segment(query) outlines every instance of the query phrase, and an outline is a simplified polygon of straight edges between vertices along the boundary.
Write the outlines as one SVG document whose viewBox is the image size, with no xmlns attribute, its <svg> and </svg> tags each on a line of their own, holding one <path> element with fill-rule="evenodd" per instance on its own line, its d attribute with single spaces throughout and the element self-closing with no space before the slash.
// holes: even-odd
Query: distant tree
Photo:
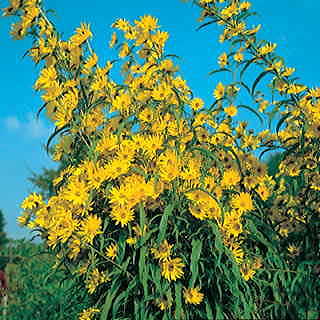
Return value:
<svg viewBox="0 0 320 320">
<path fill-rule="evenodd" d="M 43 167 L 42 172 L 38 173 L 32 172 L 32 176 L 27 179 L 38 189 L 40 195 L 41 193 L 44 199 L 48 199 L 52 196 L 54 195 L 55 191 L 53 184 L 53 180 L 58 176 L 60 169 L 52 169 L 44 168 Z"/>
<path fill-rule="evenodd" d="M 5 231 L 4 230 L 6 222 L 5 221 L 4 215 L 2 210 L 0 208 L 0 250 L 7 244 L 9 240 L 8 239 Z"/>
<path fill-rule="evenodd" d="M 279 170 L 279 166 L 281 162 L 283 156 L 281 152 L 278 152 L 271 154 L 266 161 L 266 162 L 268 169 L 268 174 L 271 176 L 275 176 L 276 174 Z"/>
<path fill-rule="evenodd" d="M 59 176 L 59 174 L 67 165 L 66 163 L 62 161 L 59 166 L 58 168 L 54 169 L 42 168 L 42 171 L 39 173 L 31 172 L 31 177 L 27 178 L 33 185 L 33 186 L 37 188 L 37 192 L 38 192 L 42 195 L 45 200 L 47 200 L 51 197 L 56 194 L 55 188 L 53 184 L 53 180 Z"/>
</svg>

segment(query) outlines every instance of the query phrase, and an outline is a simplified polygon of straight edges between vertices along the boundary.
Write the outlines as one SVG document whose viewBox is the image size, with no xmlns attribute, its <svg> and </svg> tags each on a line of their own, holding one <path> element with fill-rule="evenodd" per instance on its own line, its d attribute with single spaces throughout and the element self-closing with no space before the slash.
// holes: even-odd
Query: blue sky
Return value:
<svg viewBox="0 0 320 320">
<path fill-rule="evenodd" d="M 39 96 L 32 88 L 39 72 L 30 59 L 21 57 L 30 46 L 30 40 L 12 41 L 9 35 L 10 24 L 14 21 L 10 18 L 1 18 L 0 23 L 0 37 L 1 41 L 0 64 L 2 75 L 1 79 L 0 126 L 0 207 L 4 212 L 7 223 L 6 230 L 11 238 L 31 237 L 29 232 L 17 226 L 16 221 L 20 211 L 19 204 L 29 192 L 33 191 L 32 186 L 27 180 L 32 171 L 39 172 L 42 167 L 54 167 L 55 165 L 45 153 L 43 146 L 52 129 L 46 119 L 42 117 L 39 122 L 35 120 L 35 114 L 41 103 Z M 107 47 L 112 32 L 111 25 L 117 18 L 125 18 L 132 21 L 142 15 L 149 14 L 156 16 L 162 29 L 171 33 L 166 52 L 182 57 L 178 61 L 180 72 L 194 92 L 195 96 L 201 97 L 209 103 L 213 100 L 211 94 L 220 76 L 209 77 L 208 72 L 217 68 L 217 57 L 223 50 L 217 39 L 219 33 L 215 25 L 200 31 L 195 31 L 199 12 L 197 7 L 175 0 L 150 1 L 146 0 L 124 0 L 120 2 L 104 0 L 71 0 L 67 1 L 46 0 L 46 7 L 57 11 L 54 20 L 59 30 L 68 38 L 82 21 L 90 23 L 94 36 L 92 44 L 102 61 L 114 59 L 116 54 Z M 319 43 L 318 39 L 320 2 L 313 0 L 300 1 L 296 0 L 255 0 L 252 7 L 260 14 L 253 23 L 261 23 L 263 27 L 259 34 L 262 38 L 278 44 L 277 51 L 285 60 L 288 66 L 296 68 L 296 75 L 308 86 L 317 86 L 320 68 L 319 57 Z M 6 1 L 0 1 L 0 7 L 6 6 Z M 254 127 L 256 118 L 249 118 Z"/>
</svg>

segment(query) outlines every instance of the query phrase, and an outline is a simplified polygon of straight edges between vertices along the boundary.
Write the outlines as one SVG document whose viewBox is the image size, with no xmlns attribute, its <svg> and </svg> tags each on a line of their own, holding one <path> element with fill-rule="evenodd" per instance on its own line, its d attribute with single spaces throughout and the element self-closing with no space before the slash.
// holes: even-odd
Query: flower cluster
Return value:
<svg viewBox="0 0 320 320">
<path fill-rule="evenodd" d="M 213 272 L 229 278 L 226 282 L 250 280 L 263 265 L 264 250 L 258 227 L 272 217 L 279 231 L 278 237 L 285 236 L 319 213 L 317 202 L 319 189 L 319 152 L 315 151 L 320 139 L 319 89 L 309 89 L 290 78 L 295 69 L 286 67 L 274 53 L 276 45 L 256 39 L 260 27 L 247 28 L 245 21 L 249 16 L 250 2 L 203 0 L 196 2 L 202 10 L 200 20 L 211 17 L 224 28 L 219 42 L 232 41 L 231 53 L 223 52 L 218 58 L 219 71 L 241 70 L 239 78 L 228 84 L 219 81 L 212 92 L 213 104 L 208 106 L 200 97 L 194 97 L 187 83 L 178 73 L 178 67 L 173 59 L 164 52 L 169 33 L 160 30 L 157 19 L 147 14 L 132 22 L 119 18 L 112 26 L 115 30 L 108 45 L 117 48 L 123 83 L 114 82 L 111 75 L 117 68 L 115 60 L 101 64 L 90 43 L 92 35 L 89 25 L 82 23 L 69 40 L 63 41 L 52 23 L 44 13 L 40 1 L 10 1 L 11 5 L 3 10 L 5 15 L 19 14 L 20 21 L 13 25 L 11 34 L 17 40 L 32 32 L 38 40 L 28 53 L 36 63 L 42 62 L 43 66 L 34 88 L 42 93 L 43 109 L 57 128 L 49 140 L 57 139 L 52 151 L 53 159 L 67 164 L 54 181 L 55 195 L 46 201 L 39 195 L 33 193 L 22 202 L 23 212 L 18 222 L 39 232 L 64 263 L 76 269 L 85 266 L 78 274 L 84 279 L 86 288 L 100 310 L 103 305 L 101 297 L 106 296 L 106 304 L 117 303 L 112 312 L 122 317 L 128 310 L 157 306 L 161 311 L 180 313 L 182 309 L 196 308 L 205 300 L 207 310 L 211 310 L 212 286 L 219 281 Z M 247 109 L 261 119 L 280 111 L 282 116 L 274 133 L 267 129 L 256 134 L 246 123 L 237 121 L 236 116 L 241 109 Z M 277 174 L 271 176 L 266 166 L 257 156 L 257 151 L 275 150 L 280 147 L 286 149 Z M 269 85 L 280 101 L 267 101 L 256 89 L 261 79 L 268 75 L 273 76 Z M 241 80 L 251 63 L 263 69 L 251 89 Z M 296 189 L 288 195 L 288 187 L 298 179 L 305 181 L 299 196 Z M 253 100 L 253 106 L 238 104 L 239 96 L 249 92 Z M 98 309 L 87 309 L 81 314 L 79 319 L 91 319 Z M 183 283 L 184 306 L 181 301 Z"/>
</svg>

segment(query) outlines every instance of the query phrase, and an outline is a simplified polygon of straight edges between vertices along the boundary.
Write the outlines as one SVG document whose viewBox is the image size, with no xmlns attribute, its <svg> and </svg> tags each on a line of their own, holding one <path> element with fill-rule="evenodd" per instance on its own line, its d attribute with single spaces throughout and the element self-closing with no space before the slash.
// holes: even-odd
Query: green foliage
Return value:
<svg viewBox="0 0 320 320">
<path fill-rule="evenodd" d="M 54 195 L 55 195 L 56 191 L 53 182 L 54 179 L 58 177 L 60 172 L 66 167 L 66 164 L 62 161 L 56 169 L 54 169 L 42 168 L 42 172 L 38 173 L 32 172 L 30 177 L 28 179 L 39 192 L 43 197 L 43 198 L 47 200 Z"/>
<path fill-rule="evenodd" d="M 0 249 L 7 244 L 8 240 L 7 236 L 4 230 L 5 224 L 4 214 L 3 213 L 1 209 L 0 210 Z"/>
<path fill-rule="evenodd" d="M 10 259 L 6 269 L 9 285 L 7 319 L 14 320 L 46 319 L 49 320 L 72 320 L 76 319 L 79 312 L 85 307 L 88 302 L 84 291 L 78 291 L 75 286 L 77 281 L 66 278 L 67 271 L 62 269 L 57 270 L 53 269 L 55 258 L 47 252 L 44 244 L 37 244 L 23 240 L 10 241 L 8 246 L 1 253 Z"/>
</svg>

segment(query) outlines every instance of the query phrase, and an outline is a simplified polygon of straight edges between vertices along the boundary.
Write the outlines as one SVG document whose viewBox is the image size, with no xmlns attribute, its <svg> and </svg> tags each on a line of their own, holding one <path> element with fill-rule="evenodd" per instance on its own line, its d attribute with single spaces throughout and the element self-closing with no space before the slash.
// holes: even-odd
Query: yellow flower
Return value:
<svg viewBox="0 0 320 320">
<path fill-rule="evenodd" d="M 164 299 L 156 299 L 155 302 L 156 306 L 162 311 L 164 311 L 166 309 L 170 308 L 171 304 L 172 303 L 168 303 L 170 302 Z"/>
<path fill-rule="evenodd" d="M 100 153 L 110 152 L 111 151 L 117 148 L 118 144 L 118 139 L 116 135 L 110 134 L 103 134 L 101 139 L 98 142 L 95 150 Z"/>
<path fill-rule="evenodd" d="M 51 87 L 53 81 L 54 82 L 57 78 L 57 74 L 56 69 L 52 66 L 47 68 L 42 69 L 42 70 L 39 77 L 34 86 L 35 89 L 38 90 L 47 88 Z"/>
<path fill-rule="evenodd" d="M 237 237 L 242 233 L 243 229 L 241 221 L 241 217 L 237 212 L 233 211 L 229 212 L 226 212 L 224 215 L 224 219 L 222 227 L 222 230 L 227 233 L 228 236 L 232 236 Z"/>
<path fill-rule="evenodd" d="M 230 188 L 237 185 L 240 182 L 241 178 L 239 174 L 238 170 L 231 168 L 232 169 L 225 170 L 221 183 L 221 186 L 224 188 Z"/>
<path fill-rule="evenodd" d="M 28 212 L 24 211 L 25 212 L 22 212 L 20 216 L 17 219 L 17 223 L 21 226 L 26 226 L 28 223 L 30 218 L 30 214 Z"/>
<path fill-rule="evenodd" d="M 130 237 L 126 239 L 126 243 L 131 246 L 132 245 L 136 244 L 137 240 L 138 239 L 134 237 Z"/>
<path fill-rule="evenodd" d="M 96 268 L 92 270 L 89 277 L 86 281 L 86 287 L 88 290 L 89 294 L 93 294 L 96 289 L 99 285 L 108 281 L 110 281 L 110 278 L 103 272 L 101 272 L 97 269 L 99 268 Z"/>
<path fill-rule="evenodd" d="M 231 250 L 233 257 L 238 264 L 241 264 L 243 262 L 244 256 L 244 252 L 242 248 L 239 243 L 236 242 L 226 246 Z"/>
<path fill-rule="evenodd" d="M 254 208 L 253 202 L 250 194 L 245 192 L 241 192 L 240 194 L 235 196 L 232 200 L 231 202 L 234 209 L 237 209 L 240 213 L 244 213 L 244 212 L 253 210 Z"/>
<path fill-rule="evenodd" d="M 288 94 L 298 94 L 307 89 L 307 86 L 306 86 L 299 84 L 290 84 L 287 91 Z"/>
<path fill-rule="evenodd" d="M 81 26 L 76 29 L 76 34 L 71 37 L 70 40 L 71 44 L 75 46 L 79 46 L 80 45 L 84 42 L 90 37 L 92 36 L 92 34 L 90 30 L 90 26 L 91 25 L 82 23 L 79 25 Z"/>
<path fill-rule="evenodd" d="M 41 205 L 42 204 L 44 204 L 41 194 L 32 193 L 26 198 L 24 200 L 21 205 L 21 208 L 26 210 L 27 209 L 33 209 Z"/>
<path fill-rule="evenodd" d="M 134 210 L 126 207 L 117 206 L 112 208 L 111 216 L 112 220 L 114 220 L 116 225 L 121 224 L 121 227 L 123 227 L 127 225 L 130 222 L 134 220 Z"/>
<path fill-rule="evenodd" d="M 113 260 L 115 259 L 117 255 L 118 247 L 116 244 L 113 244 L 109 245 L 106 249 L 106 256 Z"/>
<path fill-rule="evenodd" d="M 242 10 L 247 10 L 251 7 L 251 3 L 249 1 L 245 1 L 241 3 L 239 7 L 241 11 Z"/>
<path fill-rule="evenodd" d="M 68 257 L 71 259 L 76 259 L 80 252 L 81 248 L 81 240 L 79 238 L 75 237 L 74 237 L 69 241 L 68 246 L 68 247 L 70 250 L 68 253 Z"/>
<path fill-rule="evenodd" d="M 254 188 L 258 183 L 259 181 L 257 177 L 255 176 L 250 175 L 245 177 L 243 182 L 245 187 L 245 188 L 250 190 Z"/>
<path fill-rule="evenodd" d="M 265 184 L 260 184 L 258 188 L 256 190 L 259 195 L 263 201 L 265 201 L 269 198 L 270 194 L 270 192 L 268 188 Z"/>
<path fill-rule="evenodd" d="M 218 100 L 222 99 L 224 97 L 225 91 L 225 87 L 220 81 L 214 91 L 214 97 Z"/>
<path fill-rule="evenodd" d="M 164 240 L 161 244 L 158 249 L 153 248 L 151 249 L 151 253 L 154 255 L 155 259 L 159 259 L 160 261 L 165 260 L 166 260 L 170 257 L 171 253 L 171 250 L 173 246 L 174 245 L 170 245 L 167 241 L 168 240 Z"/>
<path fill-rule="evenodd" d="M 109 43 L 109 47 L 112 48 L 114 47 L 117 42 L 117 36 L 115 32 L 114 31 L 111 37 L 111 39 Z"/>
<path fill-rule="evenodd" d="M 86 242 L 91 244 L 92 243 L 95 236 L 102 233 L 101 228 L 101 222 L 102 224 L 101 218 L 95 215 L 90 215 L 82 222 L 81 229 L 78 233 L 82 236 L 82 240 Z"/>
<path fill-rule="evenodd" d="M 2 9 L 3 13 L 2 15 L 5 16 L 14 15 L 16 12 L 23 4 L 20 0 L 10 0 L 10 6 Z"/>
<path fill-rule="evenodd" d="M 151 135 L 145 138 L 142 148 L 145 153 L 148 157 L 152 158 L 156 155 L 156 151 L 162 148 L 163 143 L 164 141 L 164 137 L 161 135 Z"/>
<path fill-rule="evenodd" d="M 88 188 L 87 184 L 85 182 L 74 179 L 69 183 L 63 191 L 62 194 L 63 198 L 67 200 L 71 201 L 76 205 L 80 205 L 85 204 L 88 200 L 89 199 Z"/>
<path fill-rule="evenodd" d="M 244 57 L 242 53 L 241 52 L 237 52 L 233 57 L 236 62 L 240 62 L 243 61 Z"/>
<path fill-rule="evenodd" d="M 97 64 L 98 60 L 98 57 L 95 53 L 88 58 L 83 66 L 83 73 L 85 74 L 89 74 L 92 68 Z"/>
<path fill-rule="evenodd" d="M 290 254 L 290 255 L 294 256 L 298 255 L 300 250 L 299 249 L 297 246 L 290 244 L 287 249 Z"/>
<path fill-rule="evenodd" d="M 203 208 L 206 213 L 207 218 L 212 219 L 217 219 L 221 217 L 221 209 L 217 201 L 211 198 L 206 202 L 202 203 Z"/>
<path fill-rule="evenodd" d="M 224 108 L 224 110 L 229 116 L 234 117 L 236 114 L 237 116 L 237 113 L 238 111 L 236 106 L 232 105 L 231 105 L 228 107 Z"/>
<path fill-rule="evenodd" d="M 203 220 L 207 218 L 207 214 L 205 210 L 204 210 L 198 205 L 189 205 L 189 209 L 191 214 L 196 218 L 200 220 Z"/>
<path fill-rule="evenodd" d="M 225 18 L 229 18 L 237 14 L 239 10 L 239 9 L 236 3 L 232 3 L 231 5 L 225 8 L 221 11 L 221 15 Z"/>
<path fill-rule="evenodd" d="M 117 21 L 111 25 L 113 26 L 111 27 L 119 29 L 120 30 L 125 32 L 128 31 L 130 25 L 129 22 L 124 19 L 117 19 L 119 20 L 115 20 Z"/>
<path fill-rule="evenodd" d="M 130 51 L 130 49 L 127 43 L 124 43 L 121 48 L 120 52 L 119 53 L 119 57 L 122 58 L 123 58 L 129 55 Z"/>
<path fill-rule="evenodd" d="M 161 275 L 169 281 L 174 281 L 182 277 L 184 273 L 183 271 L 183 267 L 185 267 L 185 264 L 183 263 L 181 258 L 169 258 L 161 263 Z"/>
<path fill-rule="evenodd" d="M 223 68 L 228 64 L 228 57 L 226 53 L 225 52 L 221 54 L 218 58 L 218 63 L 222 69 Z"/>
<path fill-rule="evenodd" d="M 252 279 L 256 272 L 256 270 L 262 267 L 262 262 L 261 258 L 257 258 L 252 261 L 249 260 L 241 264 L 240 270 L 241 274 L 245 281 Z"/>
<path fill-rule="evenodd" d="M 193 304 L 197 305 L 201 303 L 203 299 L 204 295 L 200 292 L 200 288 L 187 288 L 189 289 L 184 288 L 184 293 L 183 291 L 185 302 L 189 304 Z"/>
<path fill-rule="evenodd" d="M 169 37 L 169 34 L 167 32 L 159 31 L 159 30 L 154 34 L 153 34 L 151 38 L 153 43 L 157 45 L 157 47 L 163 48 L 164 44 L 165 44 Z"/>
<path fill-rule="evenodd" d="M 288 77 L 294 73 L 295 72 L 295 68 L 290 68 L 286 67 L 285 70 L 280 74 L 283 76 Z"/>
<path fill-rule="evenodd" d="M 100 310 L 95 308 L 89 308 L 84 310 L 80 313 L 79 318 L 78 320 L 92 320 L 94 315 L 100 312 Z"/>
<path fill-rule="evenodd" d="M 158 28 L 159 28 L 158 24 L 158 19 L 153 17 L 150 15 L 147 15 L 140 17 L 140 20 L 135 20 L 135 24 L 143 30 L 148 31 L 152 31 Z"/>
<path fill-rule="evenodd" d="M 245 263 L 241 265 L 240 270 L 242 276 L 245 281 L 247 281 L 251 279 L 252 279 L 256 272 L 252 267 L 251 269 L 251 266 L 246 263 Z"/>
<path fill-rule="evenodd" d="M 156 100 L 162 101 L 168 98 L 172 94 L 172 90 L 170 86 L 165 83 L 162 83 L 154 89 L 152 93 L 152 97 Z"/>
<path fill-rule="evenodd" d="M 268 44 L 258 49 L 258 54 L 261 55 L 265 55 L 270 53 L 274 51 L 274 50 L 277 46 L 277 44 L 270 44 L 272 43 Z"/>
<path fill-rule="evenodd" d="M 204 104 L 203 100 L 200 98 L 195 98 L 191 100 L 190 103 L 191 108 L 195 111 L 196 111 L 202 108 Z"/>
</svg>

